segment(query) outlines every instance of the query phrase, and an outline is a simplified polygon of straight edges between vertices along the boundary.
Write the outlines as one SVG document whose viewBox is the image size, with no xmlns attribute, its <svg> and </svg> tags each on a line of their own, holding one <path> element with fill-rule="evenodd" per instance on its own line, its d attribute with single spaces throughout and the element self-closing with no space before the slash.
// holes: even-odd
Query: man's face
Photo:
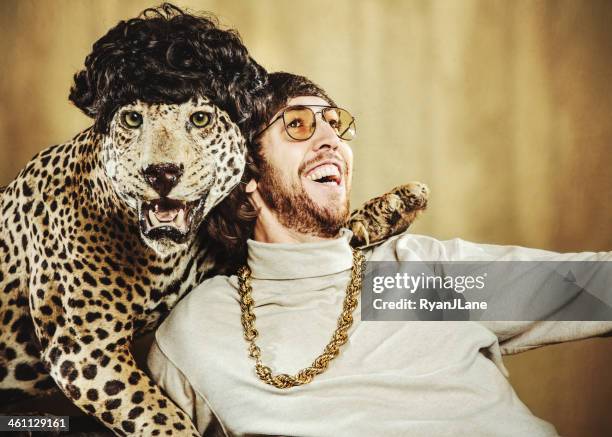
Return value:
<svg viewBox="0 0 612 437">
<path fill-rule="evenodd" d="M 344 140 L 340 139 L 330 125 L 321 118 L 321 114 L 316 114 L 316 130 L 310 139 L 297 142 L 286 133 L 282 119 L 277 121 L 265 131 L 261 138 L 261 153 L 263 161 L 258 189 L 263 199 L 282 225 L 301 233 L 325 237 L 334 237 L 348 219 L 353 155 L 351 150 Z M 311 96 L 302 96 L 289 99 L 286 106 L 299 105 L 329 105 L 323 98 Z M 322 109 L 313 107 L 315 113 Z M 279 117 L 280 111 L 270 121 Z"/>
</svg>

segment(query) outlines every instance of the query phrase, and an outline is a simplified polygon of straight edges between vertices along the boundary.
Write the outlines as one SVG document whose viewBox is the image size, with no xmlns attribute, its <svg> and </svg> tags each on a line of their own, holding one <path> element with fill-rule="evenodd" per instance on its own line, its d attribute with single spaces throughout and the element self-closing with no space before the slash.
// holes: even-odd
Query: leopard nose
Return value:
<svg viewBox="0 0 612 437">
<path fill-rule="evenodd" d="M 145 179 L 152 188 L 162 197 L 167 196 L 170 192 L 177 184 L 183 172 L 183 165 L 179 166 L 171 163 L 158 164 L 150 165 L 143 171 Z"/>
</svg>

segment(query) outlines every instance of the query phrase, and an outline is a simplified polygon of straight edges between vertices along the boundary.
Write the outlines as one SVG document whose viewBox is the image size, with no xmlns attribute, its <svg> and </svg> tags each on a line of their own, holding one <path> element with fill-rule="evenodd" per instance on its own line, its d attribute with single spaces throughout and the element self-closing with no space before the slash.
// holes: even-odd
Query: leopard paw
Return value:
<svg viewBox="0 0 612 437">
<path fill-rule="evenodd" d="M 378 243 L 407 230 L 417 217 L 427 206 L 429 194 L 428 186 L 419 182 L 412 182 L 397 187 L 385 194 L 370 200 L 352 214 L 347 227 L 352 229 L 354 234 L 350 244 L 356 247 L 363 247 Z"/>
</svg>

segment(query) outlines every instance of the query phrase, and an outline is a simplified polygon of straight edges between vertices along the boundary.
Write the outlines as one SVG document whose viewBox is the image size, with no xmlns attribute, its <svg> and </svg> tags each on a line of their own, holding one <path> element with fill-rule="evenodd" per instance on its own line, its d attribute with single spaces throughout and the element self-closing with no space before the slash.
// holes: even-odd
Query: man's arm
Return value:
<svg viewBox="0 0 612 437">
<path fill-rule="evenodd" d="M 204 436 L 210 437 L 225 436 L 228 435 L 208 404 L 205 398 L 194 389 L 185 376 L 168 358 L 164 353 L 155 339 L 152 345 L 147 358 L 147 363 L 151 376 L 168 396 L 174 401 L 176 405 L 190 417 L 200 433 Z"/>
<path fill-rule="evenodd" d="M 612 322 L 602 321 L 542 321 L 520 322 L 480 322 L 495 333 L 499 340 L 501 353 L 505 355 L 518 353 L 546 345 L 598 336 L 609 336 L 612 331 Z"/>
<path fill-rule="evenodd" d="M 604 252 L 560 253 L 517 246 L 504 246 L 472 243 L 459 239 L 441 241 L 430 237 L 417 235 L 404 235 L 396 240 L 394 247 L 396 258 L 401 261 L 553 261 L 603 261 L 612 262 L 612 252 Z M 604 335 L 612 332 L 612 321 L 482 321 L 483 325 L 490 329 L 498 336 L 502 353 L 507 354 L 515 353 L 549 344 Z M 602 263 L 595 275 L 602 275 L 606 289 L 607 305 L 612 304 L 609 300 L 612 294 L 611 268 Z M 528 296 L 533 296 L 542 291 L 541 282 L 525 280 L 518 287 Z M 563 301 L 561 310 L 571 313 L 571 306 L 580 304 L 579 299 L 569 299 Z M 511 302 L 511 296 L 502 297 Z M 533 289 L 524 289 L 531 286 Z"/>
</svg>

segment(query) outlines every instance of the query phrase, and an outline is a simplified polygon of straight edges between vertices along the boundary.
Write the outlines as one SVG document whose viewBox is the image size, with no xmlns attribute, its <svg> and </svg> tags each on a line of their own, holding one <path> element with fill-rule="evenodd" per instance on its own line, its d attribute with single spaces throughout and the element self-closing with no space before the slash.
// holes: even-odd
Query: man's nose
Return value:
<svg viewBox="0 0 612 437">
<path fill-rule="evenodd" d="M 335 130 L 330 126 L 330 124 L 321 117 L 321 118 L 317 120 L 315 133 L 314 134 L 314 147 L 316 151 L 322 148 L 329 148 L 335 151 L 340 145 L 340 139 L 337 135 Z"/>
<path fill-rule="evenodd" d="M 162 197 L 167 196 L 170 192 L 177 184 L 183 172 L 183 168 L 182 164 L 179 166 L 173 163 L 163 163 L 159 164 L 149 165 L 143 172 L 145 179 L 152 188 Z"/>
</svg>

